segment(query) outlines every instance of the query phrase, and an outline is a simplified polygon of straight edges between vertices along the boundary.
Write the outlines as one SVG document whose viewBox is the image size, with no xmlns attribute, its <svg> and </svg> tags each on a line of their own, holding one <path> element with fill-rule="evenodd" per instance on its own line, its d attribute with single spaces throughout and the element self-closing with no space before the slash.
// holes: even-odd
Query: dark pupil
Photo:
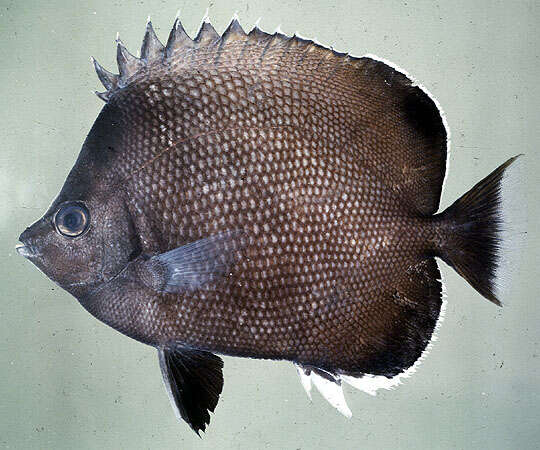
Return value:
<svg viewBox="0 0 540 450">
<path fill-rule="evenodd" d="M 76 231 L 79 227 L 81 225 L 82 219 L 80 212 L 68 212 L 64 217 L 64 226 L 69 229 L 73 231 Z"/>
<path fill-rule="evenodd" d="M 58 232 L 63 235 L 73 237 L 78 236 L 86 230 L 89 224 L 89 213 L 84 205 L 76 204 L 69 205 L 65 205 L 57 214 L 55 220 L 55 224 Z"/>
</svg>

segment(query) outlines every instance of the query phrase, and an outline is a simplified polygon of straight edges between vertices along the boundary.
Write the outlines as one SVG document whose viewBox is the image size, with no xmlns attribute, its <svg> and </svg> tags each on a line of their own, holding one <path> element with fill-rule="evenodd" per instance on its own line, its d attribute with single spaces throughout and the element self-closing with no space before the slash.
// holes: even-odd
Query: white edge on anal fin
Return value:
<svg viewBox="0 0 540 450">
<path fill-rule="evenodd" d="M 414 372 L 423 359 L 429 352 L 433 343 L 436 339 L 436 333 L 443 319 L 446 306 L 445 289 L 442 279 L 443 289 L 443 294 L 441 310 L 432 338 L 420 357 L 409 369 L 391 378 L 387 378 L 383 376 L 365 375 L 359 378 L 343 375 L 338 378 L 363 391 L 374 396 L 379 388 L 391 389 L 401 383 L 402 379 L 409 377 Z M 346 404 L 341 386 L 315 374 L 306 375 L 302 368 L 296 365 L 304 389 L 311 400 L 311 387 L 313 382 L 321 394 L 346 417 L 351 417 L 352 413 Z M 412 83 L 420 88 L 434 103 L 439 111 L 446 133 L 447 147 L 446 170 L 442 188 L 444 190 L 449 170 L 451 143 L 451 135 L 446 116 L 439 102 L 424 85 L 420 83 L 405 70 L 387 59 L 368 53 L 360 57 L 367 57 L 382 62 L 405 75 Z M 172 401 L 176 414 L 177 409 L 170 391 L 170 386 L 165 382 L 168 393 Z M 200 24 L 209 21 L 208 8 Z M 311 40 L 322 47 L 332 49 L 312 38 Z M 303 36 L 298 33 L 295 33 L 299 38 L 309 40 L 309 38 Z M 279 25 L 274 32 L 283 33 Z M 239 14 L 235 13 L 231 21 L 238 18 Z M 260 17 L 254 25 L 258 27 Z M 181 12 L 177 11 L 177 19 Z M 119 40 L 119 32 L 116 39 Z"/>
<path fill-rule="evenodd" d="M 377 395 L 377 390 L 382 389 L 391 390 L 403 382 L 403 380 L 411 376 L 417 369 L 430 352 L 434 343 L 437 339 L 437 333 L 444 319 L 447 305 L 446 294 L 446 289 L 442 273 L 441 274 L 441 283 L 442 287 L 441 292 L 442 301 L 440 313 L 436 323 L 430 340 L 420 357 L 416 360 L 414 364 L 403 372 L 391 378 L 388 378 L 384 376 L 367 374 L 361 377 L 356 377 L 345 375 L 340 375 L 339 378 L 351 386 L 373 396 Z"/>
<path fill-rule="evenodd" d="M 356 377 L 345 375 L 338 375 L 338 380 L 345 382 L 351 386 L 375 397 L 379 389 L 384 389 L 391 390 L 400 384 L 414 373 L 432 349 L 433 344 L 437 339 L 437 333 L 444 319 L 447 305 L 446 294 L 446 286 L 441 272 L 441 283 L 442 287 L 441 292 L 442 301 L 440 313 L 434 328 L 430 341 L 416 362 L 409 368 L 403 372 L 391 378 L 378 375 L 367 374 L 361 377 Z M 344 397 L 342 386 L 318 375 L 312 371 L 308 376 L 300 365 L 295 364 L 301 383 L 310 399 L 312 398 L 311 393 L 313 383 L 323 397 L 334 407 L 347 418 L 352 417 L 352 413 L 347 404 Z"/>
</svg>

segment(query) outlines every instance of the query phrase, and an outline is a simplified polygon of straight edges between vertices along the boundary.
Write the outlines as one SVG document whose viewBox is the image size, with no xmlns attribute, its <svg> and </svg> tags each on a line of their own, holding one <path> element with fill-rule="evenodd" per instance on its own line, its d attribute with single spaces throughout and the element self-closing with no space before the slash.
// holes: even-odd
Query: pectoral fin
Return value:
<svg viewBox="0 0 540 450">
<path fill-rule="evenodd" d="M 174 346 L 168 346 L 158 349 L 159 361 L 166 389 L 177 418 L 186 421 L 198 435 L 202 429 L 203 433 L 210 421 L 209 411 L 213 412 L 218 402 L 223 386 L 223 377 L 222 373 L 223 361 L 215 355 L 209 352 Z"/>
<path fill-rule="evenodd" d="M 138 270 L 140 277 L 144 284 L 155 290 L 171 293 L 181 292 L 204 288 L 221 277 L 226 275 L 236 260 L 237 256 L 242 244 L 239 231 L 226 231 L 193 242 L 161 254 L 154 256 L 143 262 Z"/>
</svg>

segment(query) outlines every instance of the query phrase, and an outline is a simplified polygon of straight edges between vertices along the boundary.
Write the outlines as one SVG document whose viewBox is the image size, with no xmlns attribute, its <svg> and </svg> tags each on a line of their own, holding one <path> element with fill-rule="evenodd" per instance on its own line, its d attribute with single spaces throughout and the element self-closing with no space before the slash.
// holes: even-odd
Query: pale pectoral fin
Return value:
<svg viewBox="0 0 540 450">
<path fill-rule="evenodd" d="M 166 389 L 177 418 L 186 421 L 198 435 L 202 429 L 203 433 L 210 421 L 209 411 L 214 411 L 223 387 L 223 377 L 222 373 L 223 361 L 215 355 L 209 352 L 174 346 L 158 348 L 159 361 Z"/>
<path fill-rule="evenodd" d="M 221 277 L 226 276 L 235 262 L 242 247 L 241 232 L 237 231 L 226 231 L 193 242 L 161 254 L 154 256 L 143 262 L 138 270 L 140 277 L 144 284 L 156 290 L 170 293 L 181 292 L 204 288 Z"/>
</svg>

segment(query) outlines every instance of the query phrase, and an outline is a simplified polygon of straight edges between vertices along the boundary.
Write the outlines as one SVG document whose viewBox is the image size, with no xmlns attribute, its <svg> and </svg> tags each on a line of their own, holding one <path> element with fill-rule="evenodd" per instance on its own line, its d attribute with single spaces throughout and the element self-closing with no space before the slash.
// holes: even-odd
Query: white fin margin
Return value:
<svg viewBox="0 0 540 450">
<path fill-rule="evenodd" d="M 434 328 L 430 341 L 420 356 L 413 365 L 403 372 L 391 378 L 379 375 L 366 374 L 361 377 L 356 377 L 345 375 L 340 375 L 339 378 L 354 388 L 361 390 L 370 395 L 375 396 L 380 388 L 390 390 L 401 384 L 403 380 L 415 373 L 417 369 L 430 352 L 434 343 L 437 339 L 437 334 L 441 324 L 445 316 L 447 303 L 446 296 L 446 289 L 442 273 L 441 274 L 441 282 L 442 288 L 441 293 L 442 301 L 440 313 Z"/>
<path fill-rule="evenodd" d="M 501 222 L 498 238 L 499 249 L 495 275 L 495 296 L 503 302 L 519 284 L 515 282 L 522 266 L 525 249 L 528 225 L 528 202 L 525 179 L 526 156 L 522 155 L 505 170 L 500 185 L 500 196 L 499 215 Z"/>
<path fill-rule="evenodd" d="M 311 371 L 309 376 L 300 365 L 295 364 L 302 385 L 310 400 L 312 399 L 311 392 L 313 384 L 322 396 L 335 408 L 343 415 L 348 418 L 352 418 L 352 413 L 346 402 L 341 384 L 339 379 L 337 383 L 329 380 Z"/>
<path fill-rule="evenodd" d="M 176 418 L 180 421 L 184 420 L 179 409 L 172 391 L 171 384 L 171 380 L 167 368 L 167 364 L 165 360 L 165 357 L 163 348 L 158 348 L 158 355 L 159 363 L 162 375 L 163 382 L 171 405 Z"/>
<path fill-rule="evenodd" d="M 360 377 L 356 377 L 345 375 L 337 375 L 338 382 L 342 381 L 374 397 L 379 389 L 384 389 L 391 390 L 403 382 L 403 380 L 411 376 L 417 369 L 430 352 L 434 342 L 437 340 L 437 333 L 444 319 L 447 305 L 446 294 L 446 286 L 441 272 L 441 282 L 442 288 L 441 293 L 442 301 L 440 313 L 433 331 L 430 341 L 420 356 L 412 366 L 403 372 L 391 378 L 379 375 L 366 374 Z M 308 376 L 300 365 L 295 364 L 301 382 L 309 398 L 311 399 L 311 392 L 313 383 L 326 400 L 346 417 L 350 418 L 352 414 L 346 403 L 341 385 L 321 377 L 312 372 Z"/>
<path fill-rule="evenodd" d="M 310 376 L 313 383 L 321 395 L 335 408 L 347 418 L 352 418 L 352 413 L 347 404 L 343 392 L 342 385 L 324 378 L 317 374 L 312 372 Z"/>
<path fill-rule="evenodd" d="M 422 90 L 433 102 L 437 108 L 441 117 L 442 122 L 446 132 L 446 149 L 447 153 L 446 158 L 446 164 L 445 175 L 442 184 L 440 199 L 441 201 L 448 176 L 450 166 L 451 138 L 451 133 L 446 114 L 441 105 L 434 95 L 429 90 L 426 86 L 421 83 L 406 70 L 394 63 L 386 59 L 370 53 L 368 53 L 361 56 L 379 61 L 383 63 L 406 76 L 411 81 L 413 86 L 416 86 Z"/>
<path fill-rule="evenodd" d="M 300 378 L 301 383 L 304 389 L 310 400 L 312 400 L 311 392 L 312 388 L 312 383 L 310 375 L 307 375 L 302 367 L 296 364 L 295 365 L 298 374 Z"/>
<path fill-rule="evenodd" d="M 365 375 L 361 377 L 357 377 L 342 375 L 340 378 L 352 387 L 361 390 L 370 395 L 375 396 L 378 389 L 391 389 L 399 384 L 401 376 L 405 374 L 405 372 L 392 378 L 387 378 L 383 376 Z"/>
</svg>

